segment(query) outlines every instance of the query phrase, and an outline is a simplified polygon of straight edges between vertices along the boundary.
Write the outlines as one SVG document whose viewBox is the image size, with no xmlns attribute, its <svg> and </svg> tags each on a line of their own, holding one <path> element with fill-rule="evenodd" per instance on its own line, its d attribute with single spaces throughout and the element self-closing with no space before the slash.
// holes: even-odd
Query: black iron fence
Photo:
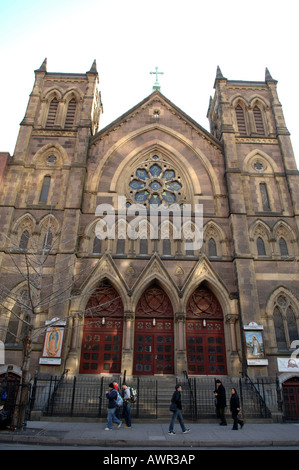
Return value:
<svg viewBox="0 0 299 470">
<path fill-rule="evenodd" d="M 10 382 L 8 398 L 5 407 L 11 414 L 11 422 L 14 427 L 23 426 L 27 420 L 38 418 L 32 413 L 38 413 L 45 416 L 70 417 L 77 417 L 97 419 L 105 419 L 107 414 L 107 404 L 106 393 L 108 389 L 108 384 L 112 381 L 112 377 L 68 376 L 66 372 L 62 376 L 52 377 L 35 377 L 33 382 L 29 384 L 23 384 L 15 380 Z M 211 377 L 191 378 L 185 372 L 184 376 L 165 383 L 155 378 L 130 378 L 129 385 L 135 387 L 137 391 L 137 402 L 131 406 L 132 418 L 151 419 L 170 418 L 169 405 L 176 381 L 182 383 L 183 390 L 182 398 L 184 417 L 191 420 L 215 419 L 215 400 L 214 395 L 215 379 Z M 254 378 L 254 380 L 245 375 L 241 379 L 225 377 L 223 383 L 227 392 L 227 401 L 229 406 L 230 391 L 232 387 L 236 388 L 240 396 L 242 413 L 245 418 L 270 418 L 273 411 L 278 413 L 282 409 L 279 392 L 276 386 L 275 380 Z M 126 378 L 122 375 L 115 378 L 121 389 L 122 383 Z M 228 405 L 226 413 L 230 413 Z"/>
</svg>

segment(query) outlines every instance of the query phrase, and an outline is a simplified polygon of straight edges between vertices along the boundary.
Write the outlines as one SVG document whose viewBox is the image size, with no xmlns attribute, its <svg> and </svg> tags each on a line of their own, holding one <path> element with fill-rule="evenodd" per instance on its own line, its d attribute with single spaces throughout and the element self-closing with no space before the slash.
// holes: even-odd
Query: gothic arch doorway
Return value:
<svg viewBox="0 0 299 470">
<path fill-rule="evenodd" d="M 146 289 L 142 295 L 137 305 L 135 315 L 134 365 L 133 373 L 139 375 L 170 374 L 174 374 L 174 331 L 173 308 L 170 299 L 161 287 L 156 284 Z"/>
<path fill-rule="evenodd" d="M 187 354 L 188 372 L 191 376 L 193 374 L 204 375 L 224 375 L 227 373 L 226 362 L 223 314 L 222 309 L 219 302 L 214 294 L 206 286 L 200 285 L 191 295 L 188 301 L 186 311 L 186 334 Z"/>
<path fill-rule="evenodd" d="M 122 300 L 114 288 L 108 283 L 104 283 L 95 290 L 91 296 L 86 306 L 83 331 L 80 366 L 79 373 L 84 374 L 120 373 L 121 369 L 122 346 L 123 324 L 123 316 L 124 312 Z"/>
</svg>

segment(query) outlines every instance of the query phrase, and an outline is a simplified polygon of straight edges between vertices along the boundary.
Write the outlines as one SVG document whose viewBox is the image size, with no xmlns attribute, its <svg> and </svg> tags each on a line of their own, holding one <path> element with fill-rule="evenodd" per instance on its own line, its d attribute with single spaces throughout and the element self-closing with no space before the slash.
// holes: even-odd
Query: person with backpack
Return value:
<svg viewBox="0 0 299 470">
<path fill-rule="evenodd" d="M 106 394 L 106 398 L 108 399 L 108 410 L 107 425 L 105 429 L 106 430 L 108 431 L 112 430 L 113 422 L 116 422 L 118 428 L 120 428 L 122 423 L 122 421 L 118 418 L 115 415 L 116 410 L 117 406 L 116 400 L 118 399 L 118 393 L 114 387 L 114 383 L 110 383 L 109 386 L 109 390 Z"/>
<path fill-rule="evenodd" d="M 131 418 L 131 394 L 130 389 L 124 382 L 122 386 L 123 390 L 123 417 L 125 420 L 125 426 L 126 428 L 130 428 L 132 427 Z"/>
<path fill-rule="evenodd" d="M 112 380 L 114 381 L 112 382 L 115 390 L 119 393 L 119 386 L 116 380 Z M 120 419 L 120 408 L 118 405 L 116 408 L 115 414 L 116 418 Z"/>
</svg>

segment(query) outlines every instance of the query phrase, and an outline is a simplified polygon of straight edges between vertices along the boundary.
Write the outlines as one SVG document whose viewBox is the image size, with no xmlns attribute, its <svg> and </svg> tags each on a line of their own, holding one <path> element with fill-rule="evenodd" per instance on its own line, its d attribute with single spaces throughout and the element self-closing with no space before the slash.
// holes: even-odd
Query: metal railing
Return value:
<svg viewBox="0 0 299 470">
<path fill-rule="evenodd" d="M 108 384 L 112 381 L 112 377 L 70 376 L 65 372 L 61 376 L 44 378 L 35 377 L 32 384 L 27 385 L 16 383 L 12 384 L 11 400 L 9 406 L 13 410 L 26 406 L 25 421 L 35 412 L 48 416 L 99 418 L 105 418 L 107 411 L 106 391 L 108 390 Z M 245 375 L 242 379 L 226 377 L 222 379 L 227 392 L 227 414 L 230 414 L 229 407 L 230 389 L 235 386 L 240 396 L 242 412 L 245 417 L 271 418 L 271 411 L 279 411 L 280 402 L 278 398 L 275 382 L 257 378 L 253 379 Z M 169 406 L 171 398 L 172 390 L 155 378 L 148 378 L 130 377 L 129 385 L 135 387 L 137 391 L 137 402 L 132 405 L 131 412 L 133 418 L 150 419 L 169 418 Z M 186 372 L 183 377 L 173 379 L 171 387 L 178 381 L 183 384 L 182 400 L 184 418 L 192 420 L 215 419 L 214 377 L 189 378 Z M 19 401 L 20 391 L 23 387 L 27 388 L 28 399 L 25 405 Z M 120 387 L 126 379 L 126 374 L 114 377 Z"/>
</svg>

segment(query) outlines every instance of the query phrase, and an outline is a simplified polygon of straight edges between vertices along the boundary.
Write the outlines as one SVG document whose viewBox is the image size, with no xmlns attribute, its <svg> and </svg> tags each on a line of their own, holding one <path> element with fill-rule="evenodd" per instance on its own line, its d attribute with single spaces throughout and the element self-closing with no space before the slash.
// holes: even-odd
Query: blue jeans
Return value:
<svg viewBox="0 0 299 470">
<path fill-rule="evenodd" d="M 123 408 L 123 417 L 125 420 L 127 426 L 131 427 L 131 405 L 128 403 L 124 401 Z"/>
<path fill-rule="evenodd" d="M 174 429 L 174 424 L 177 418 L 179 419 L 179 421 L 182 431 L 184 432 L 186 429 L 181 411 L 180 409 L 175 410 L 177 411 L 172 412 L 172 416 L 171 421 L 169 427 L 169 432 L 172 432 Z"/>
<path fill-rule="evenodd" d="M 113 424 L 111 423 L 116 422 L 118 425 L 121 422 L 115 415 L 116 408 L 108 408 L 108 420 L 107 427 L 110 429 L 112 429 Z"/>
</svg>

